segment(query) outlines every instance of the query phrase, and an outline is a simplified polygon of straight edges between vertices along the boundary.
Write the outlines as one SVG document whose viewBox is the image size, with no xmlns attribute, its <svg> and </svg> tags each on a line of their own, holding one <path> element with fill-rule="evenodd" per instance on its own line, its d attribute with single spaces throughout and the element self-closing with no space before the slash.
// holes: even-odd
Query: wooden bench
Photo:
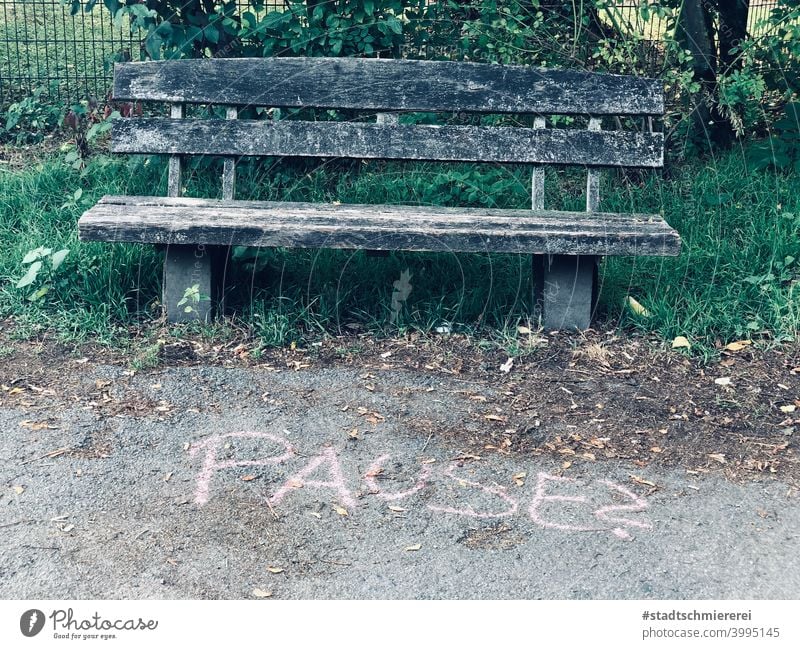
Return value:
<svg viewBox="0 0 800 649">
<path fill-rule="evenodd" d="M 219 271 L 214 252 L 240 246 L 533 254 L 536 299 L 545 329 L 588 328 L 595 302 L 598 257 L 605 255 L 678 255 L 680 236 L 657 214 L 599 213 L 599 167 L 662 167 L 663 135 L 650 129 L 602 130 L 604 117 L 657 116 L 663 114 L 663 90 L 659 80 L 573 71 L 452 62 L 334 58 L 274 58 L 270 59 L 226 59 L 125 63 L 115 65 L 114 94 L 115 100 L 169 102 L 170 117 L 115 120 L 112 131 L 113 152 L 169 155 L 168 197 L 106 196 L 79 219 L 79 236 L 84 240 L 143 242 L 166 246 L 163 303 L 170 321 L 210 318 L 212 303 L 204 301 L 186 310 L 187 289 L 197 286 L 201 294 L 210 295 Z M 243 156 L 302 156 L 530 164 L 532 168 L 532 209 L 496 209 L 390 205 L 317 204 L 234 200 L 236 160 Z M 544 165 L 580 165 L 587 168 L 586 212 L 544 210 Z M 182 156 L 223 156 L 222 201 L 182 197 Z M 240 106 L 357 110 L 374 115 L 361 121 L 237 120 Z M 528 114 L 529 127 L 403 124 L 400 114 L 414 112 Z M 227 119 L 183 119 L 185 104 L 225 105 Z M 573 115 L 584 124 L 579 128 L 547 128 L 548 116 Z"/>
</svg>

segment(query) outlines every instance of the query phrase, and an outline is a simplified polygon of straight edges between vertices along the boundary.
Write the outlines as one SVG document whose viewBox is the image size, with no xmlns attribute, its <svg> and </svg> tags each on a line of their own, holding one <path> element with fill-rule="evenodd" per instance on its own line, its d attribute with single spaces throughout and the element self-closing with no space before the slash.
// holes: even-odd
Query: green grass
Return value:
<svg viewBox="0 0 800 649">
<path fill-rule="evenodd" d="M 797 176 L 747 172 L 741 152 L 672 170 L 669 179 L 649 173 L 634 181 L 615 175 L 605 177 L 602 210 L 661 212 L 683 237 L 683 253 L 677 258 L 608 258 L 602 266 L 601 324 L 657 332 L 667 341 L 678 335 L 688 336 L 696 352 L 708 354 L 721 342 L 753 337 L 771 340 L 796 337 L 800 323 L 800 195 Z M 384 258 L 369 257 L 362 251 L 239 249 L 229 279 L 228 303 L 238 321 L 248 326 L 265 345 L 305 344 L 337 331 L 393 335 L 411 329 L 430 331 L 448 321 L 453 329 L 500 341 L 515 351 L 516 326 L 526 322 L 530 307 L 530 262 L 528 256 L 396 253 Z M 67 340 L 118 343 L 126 339 L 132 326 L 148 326 L 159 316 L 160 253 L 150 246 L 77 242 L 76 223 L 80 213 L 105 193 L 165 194 L 165 162 L 157 158 L 113 159 L 100 155 L 81 175 L 55 158 L 23 171 L 0 171 L 0 317 L 14 316 L 19 336 L 48 330 Z M 395 163 L 338 163 L 323 165 L 241 165 L 238 182 L 239 198 L 384 203 L 410 202 L 521 208 L 529 205 L 529 170 L 521 167 Z M 51 280 L 52 290 L 38 302 L 27 300 L 32 288 L 15 289 L 16 282 L 24 273 L 23 256 L 40 245 L 71 252 Z M 578 170 L 549 172 L 547 180 L 547 207 L 581 210 L 585 175 Z M 187 172 L 188 195 L 219 196 L 218 167 L 199 163 Z M 393 285 L 405 270 L 411 273 L 412 291 L 391 325 Z M 634 316 L 625 306 L 628 295 L 635 298 L 652 314 L 648 317 Z"/>
</svg>

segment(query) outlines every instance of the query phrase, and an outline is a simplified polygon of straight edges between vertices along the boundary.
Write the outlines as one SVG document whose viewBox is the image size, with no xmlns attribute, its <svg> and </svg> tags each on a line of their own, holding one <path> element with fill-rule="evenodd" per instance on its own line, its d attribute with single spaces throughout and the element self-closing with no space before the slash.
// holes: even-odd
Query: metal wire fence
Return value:
<svg viewBox="0 0 800 649">
<path fill-rule="evenodd" d="M 31 92 L 35 88 L 43 87 L 47 95 L 58 101 L 67 102 L 89 97 L 104 98 L 111 85 L 113 62 L 123 60 L 139 60 L 144 58 L 141 35 L 132 32 L 126 19 L 115 23 L 110 13 L 100 1 L 91 12 L 71 15 L 70 6 L 61 0 L 0 0 L 0 106 Z M 653 16 L 646 20 L 642 19 L 636 2 L 618 2 L 614 10 L 615 18 L 632 31 L 655 43 L 665 37 L 666 21 Z M 769 14 L 777 0 L 751 0 L 749 21 L 752 30 Z M 284 0 L 265 0 L 267 10 L 284 8 Z M 248 0 L 238 0 L 243 10 L 248 6 Z"/>
</svg>

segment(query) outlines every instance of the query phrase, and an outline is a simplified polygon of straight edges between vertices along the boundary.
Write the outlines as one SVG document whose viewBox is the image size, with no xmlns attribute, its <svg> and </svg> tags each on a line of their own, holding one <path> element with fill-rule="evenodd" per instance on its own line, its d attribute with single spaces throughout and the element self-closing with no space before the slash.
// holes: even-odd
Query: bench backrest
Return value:
<svg viewBox="0 0 800 649">
<path fill-rule="evenodd" d="M 454 62 L 341 58 L 268 58 L 260 59 L 221 59 L 126 63 L 115 65 L 114 100 L 171 102 L 171 117 L 116 120 L 112 132 L 113 152 L 172 154 L 170 195 L 179 191 L 180 155 L 226 155 L 222 196 L 233 199 L 234 159 L 240 156 L 304 156 L 548 164 L 573 164 L 589 166 L 660 167 L 663 163 L 663 134 L 625 130 L 600 130 L 602 116 L 657 116 L 663 113 L 663 87 L 659 80 L 585 72 Z M 534 127 L 444 126 L 398 124 L 396 111 L 535 114 Z M 292 108 L 351 109 L 377 112 L 376 123 L 360 121 L 238 120 L 236 110 L 241 106 Z M 227 120 L 181 119 L 186 102 L 227 106 Z M 546 115 L 589 115 L 589 128 L 546 128 Z M 533 172 L 533 207 L 541 207 L 537 194 L 543 176 Z M 592 191 L 592 175 L 590 170 L 589 195 Z"/>
</svg>

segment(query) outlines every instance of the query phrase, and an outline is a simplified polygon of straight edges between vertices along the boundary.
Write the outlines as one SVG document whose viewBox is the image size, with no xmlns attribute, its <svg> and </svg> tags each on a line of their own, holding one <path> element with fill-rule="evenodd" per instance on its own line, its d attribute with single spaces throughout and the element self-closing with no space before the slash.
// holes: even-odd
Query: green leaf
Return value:
<svg viewBox="0 0 800 649">
<path fill-rule="evenodd" d="M 37 260 L 38 259 L 48 256 L 52 253 L 52 249 L 44 247 L 39 247 L 28 252 L 25 256 L 22 261 L 23 264 L 27 264 Z"/>
<path fill-rule="evenodd" d="M 63 249 L 54 253 L 51 258 L 52 269 L 53 271 L 57 270 L 69 253 L 71 251 L 68 249 Z"/>
<path fill-rule="evenodd" d="M 163 40 L 157 32 L 154 31 L 149 34 L 145 40 L 145 50 L 152 60 L 159 60 L 160 57 Z"/>
<path fill-rule="evenodd" d="M 396 34 L 401 34 L 403 30 L 403 26 L 401 22 L 397 18 L 393 16 L 388 16 L 386 19 L 386 23 L 389 28 Z"/>
<path fill-rule="evenodd" d="M 16 288 L 23 288 L 30 285 L 35 281 L 42 266 L 42 261 L 35 261 L 29 268 L 27 272 L 16 284 Z"/>
<path fill-rule="evenodd" d="M 216 26 L 210 24 L 204 28 L 204 33 L 207 40 L 216 45 L 219 41 L 219 31 Z"/>
<path fill-rule="evenodd" d="M 372 16 L 374 13 L 374 0 L 364 0 L 364 5 L 363 3 L 365 13 L 369 16 Z"/>
<path fill-rule="evenodd" d="M 50 285 L 44 285 L 26 297 L 27 300 L 32 302 L 40 299 L 50 291 Z"/>
<path fill-rule="evenodd" d="M 115 16 L 120 7 L 120 0 L 103 0 L 103 2 L 106 7 L 113 16 Z"/>
</svg>

